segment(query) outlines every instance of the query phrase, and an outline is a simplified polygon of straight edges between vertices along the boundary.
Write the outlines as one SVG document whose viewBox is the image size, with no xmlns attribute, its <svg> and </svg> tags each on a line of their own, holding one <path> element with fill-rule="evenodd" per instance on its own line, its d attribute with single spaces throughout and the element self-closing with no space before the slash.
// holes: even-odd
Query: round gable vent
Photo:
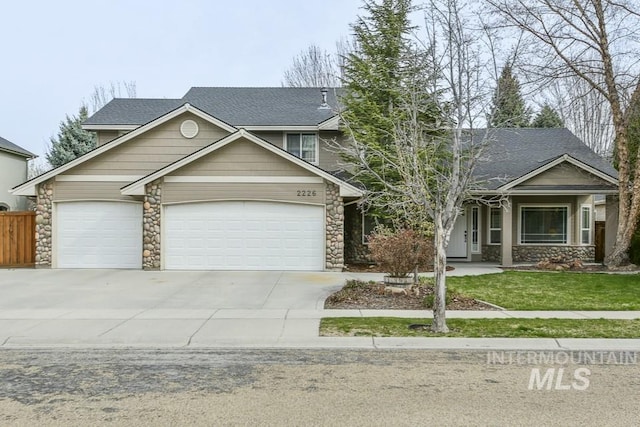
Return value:
<svg viewBox="0 0 640 427">
<path fill-rule="evenodd" d="M 180 131 L 183 137 L 188 138 L 190 138 L 189 139 L 194 137 L 198 134 L 199 130 L 198 124 L 195 121 L 191 120 L 187 120 L 183 121 L 180 127 Z"/>
</svg>

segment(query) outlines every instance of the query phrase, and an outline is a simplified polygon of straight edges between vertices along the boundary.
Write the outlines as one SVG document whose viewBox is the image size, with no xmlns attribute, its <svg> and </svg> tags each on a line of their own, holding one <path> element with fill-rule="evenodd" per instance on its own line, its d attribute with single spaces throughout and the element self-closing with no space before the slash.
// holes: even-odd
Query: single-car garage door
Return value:
<svg viewBox="0 0 640 427">
<path fill-rule="evenodd" d="M 138 269 L 142 267 L 142 206 L 138 203 L 112 202 L 67 202 L 57 204 L 55 212 L 56 218 L 56 267 L 61 268 L 134 268 Z"/>
<path fill-rule="evenodd" d="M 164 251 L 165 269 L 205 270 L 209 269 L 244 270 L 323 270 L 324 255 L 324 208 L 320 206 L 272 202 L 226 201 L 222 202 L 192 203 L 166 206 L 164 211 L 165 227 Z"/>
</svg>

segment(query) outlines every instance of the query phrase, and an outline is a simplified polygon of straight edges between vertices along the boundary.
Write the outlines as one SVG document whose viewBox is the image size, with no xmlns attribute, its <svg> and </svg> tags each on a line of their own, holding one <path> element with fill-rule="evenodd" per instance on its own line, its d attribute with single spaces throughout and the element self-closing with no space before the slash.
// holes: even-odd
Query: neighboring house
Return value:
<svg viewBox="0 0 640 427">
<path fill-rule="evenodd" d="M 83 128 L 97 132 L 99 146 L 90 153 L 16 187 L 13 194 L 37 197 L 37 265 L 58 268 L 100 268 L 278 270 L 336 270 L 348 263 L 366 259 L 365 236 L 371 224 L 356 206 L 364 191 L 343 179 L 338 155 L 330 149 L 327 140 L 343 141 L 336 112 L 335 91 L 312 88 L 192 88 L 182 99 L 115 99 L 86 121 Z M 495 131 L 495 142 L 477 171 L 492 179 L 486 195 L 509 191 L 511 203 L 507 209 L 494 209 L 480 205 L 468 206 L 454 230 L 448 256 L 461 260 L 526 261 L 557 253 L 593 259 L 593 204 L 591 194 L 615 194 L 616 173 L 567 130 L 521 129 Z"/>
<path fill-rule="evenodd" d="M 28 176 L 28 160 L 36 157 L 36 155 L 5 139 L 0 136 L 0 211 L 15 211 L 26 210 L 27 206 L 27 197 L 10 194 L 9 190 L 25 181 Z"/>
</svg>

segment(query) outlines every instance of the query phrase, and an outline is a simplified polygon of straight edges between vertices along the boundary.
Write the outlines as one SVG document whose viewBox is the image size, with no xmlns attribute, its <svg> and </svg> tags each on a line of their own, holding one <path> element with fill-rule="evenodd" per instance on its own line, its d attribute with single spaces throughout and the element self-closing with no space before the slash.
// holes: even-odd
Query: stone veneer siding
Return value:
<svg viewBox="0 0 640 427">
<path fill-rule="evenodd" d="M 528 263 L 535 263 L 555 257 L 561 257 L 568 260 L 578 259 L 584 262 L 594 262 L 595 258 L 595 246 L 512 246 L 512 256 L 513 262 Z M 501 262 L 501 246 L 497 245 L 486 245 L 482 247 L 482 261 L 489 262 Z"/>
<path fill-rule="evenodd" d="M 156 270 L 160 269 L 161 263 L 161 209 L 162 187 L 162 181 L 158 180 L 146 185 L 143 208 L 143 270 Z"/>
<path fill-rule="evenodd" d="M 36 244 L 36 253 L 35 262 L 36 268 L 42 268 L 51 267 L 52 259 L 52 204 L 54 187 L 53 186 L 53 181 L 49 181 L 38 185 L 35 222 L 36 224 L 35 236 Z"/>
<path fill-rule="evenodd" d="M 513 262 L 537 262 L 554 257 L 561 257 L 568 260 L 578 259 L 584 262 L 594 262 L 595 258 L 595 246 L 514 246 L 512 250 Z"/>
<path fill-rule="evenodd" d="M 326 188 L 326 270 L 336 270 L 341 271 L 344 266 L 344 209 L 343 200 L 340 196 L 340 187 L 332 183 L 327 183 Z"/>
<path fill-rule="evenodd" d="M 483 262 L 501 262 L 501 245 L 483 245 L 482 248 L 482 258 L 481 258 Z"/>
</svg>

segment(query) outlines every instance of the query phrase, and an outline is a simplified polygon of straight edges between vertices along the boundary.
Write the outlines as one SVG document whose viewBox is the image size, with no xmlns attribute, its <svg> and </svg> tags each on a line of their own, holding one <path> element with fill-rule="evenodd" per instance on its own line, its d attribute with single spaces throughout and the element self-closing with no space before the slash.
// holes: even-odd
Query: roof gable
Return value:
<svg viewBox="0 0 640 427">
<path fill-rule="evenodd" d="M 597 169 L 567 154 L 565 154 L 530 172 L 501 186 L 498 190 L 507 191 L 518 189 L 523 190 L 549 190 L 555 188 L 559 190 L 565 189 L 569 191 L 575 191 L 581 189 L 588 191 L 598 191 L 615 190 L 618 184 L 617 179 L 612 177 Z"/>
<path fill-rule="evenodd" d="M 189 155 L 122 188 L 122 195 L 137 195 L 144 194 L 145 185 L 158 179 L 171 174 L 176 171 L 200 159 L 237 141 L 248 141 L 257 145 L 313 174 L 337 185 L 340 187 L 340 195 L 343 197 L 359 197 L 363 195 L 363 191 L 347 183 L 340 179 L 278 147 L 258 137 L 243 129 L 240 130 Z"/>
<path fill-rule="evenodd" d="M 476 138 L 486 138 L 487 146 L 473 173 L 477 179 L 484 182 L 486 190 L 493 190 L 510 188 L 523 182 L 523 177 L 531 177 L 557 164 L 551 162 L 560 162 L 565 155 L 581 168 L 585 168 L 598 176 L 602 175 L 613 182 L 617 182 L 617 171 L 606 161 L 587 146 L 567 129 L 563 128 L 527 128 L 497 129 L 489 129 L 475 130 Z"/>
<path fill-rule="evenodd" d="M 181 106 L 150 122 L 116 139 L 104 144 L 85 154 L 61 166 L 32 179 L 12 189 L 11 193 L 15 195 L 23 195 L 32 196 L 36 195 L 36 185 L 54 177 L 68 170 L 97 157 L 106 152 L 149 131 L 186 112 L 189 112 L 229 132 L 236 132 L 236 128 L 216 118 L 187 103 Z"/>
</svg>

